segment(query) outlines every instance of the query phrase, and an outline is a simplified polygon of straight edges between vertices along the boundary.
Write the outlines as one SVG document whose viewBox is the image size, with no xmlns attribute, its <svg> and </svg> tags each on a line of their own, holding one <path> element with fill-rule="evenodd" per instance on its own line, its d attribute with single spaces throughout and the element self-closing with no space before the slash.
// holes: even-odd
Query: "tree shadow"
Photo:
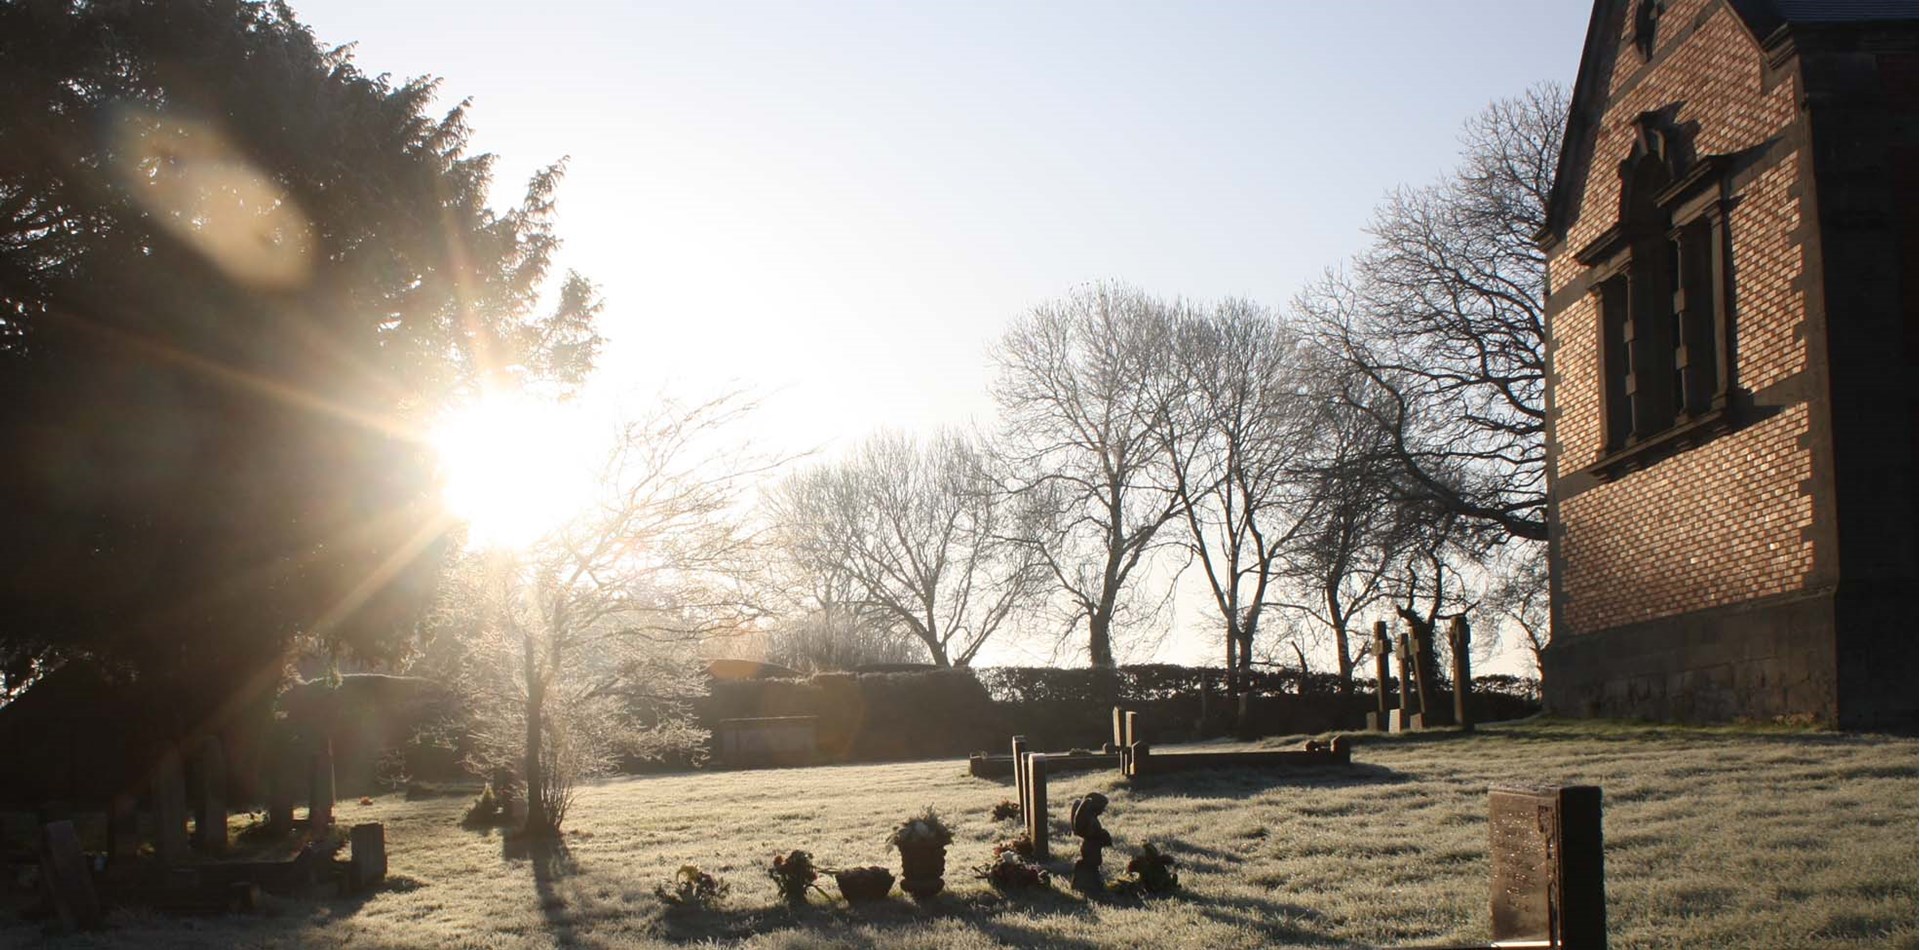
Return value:
<svg viewBox="0 0 1920 950">
<path fill-rule="evenodd" d="M 538 905 L 548 930 L 559 945 L 573 945 L 577 938 L 574 916 L 567 912 L 576 902 L 561 893 L 561 881 L 578 873 L 580 867 L 562 839 L 537 836 L 504 834 L 502 838 L 502 858 L 509 862 L 529 861 L 533 875 Z"/>
<path fill-rule="evenodd" d="M 1203 769 L 1137 777 L 1129 781 L 1127 786 L 1132 796 L 1147 799 L 1162 795 L 1192 796 L 1201 795 L 1211 798 L 1245 799 L 1282 786 L 1303 789 L 1338 789 L 1354 787 L 1401 784 L 1412 781 L 1412 777 L 1384 766 L 1368 763 L 1356 763 L 1348 766 L 1325 765 L 1263 769 L 1246 767 Z"/>
</svg>

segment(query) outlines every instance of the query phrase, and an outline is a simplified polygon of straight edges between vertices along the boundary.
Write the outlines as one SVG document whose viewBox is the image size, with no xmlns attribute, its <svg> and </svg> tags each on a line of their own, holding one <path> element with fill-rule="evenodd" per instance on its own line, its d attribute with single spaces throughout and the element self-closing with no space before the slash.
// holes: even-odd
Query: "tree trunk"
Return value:
<svg viewBox="0 0 1920 950">
<path fill-rule="evenodd" d="M 1098 668 L 1111 668 L 1115 666 L 1110 633 L 1111 615 L 1089 614 L 1089 653 L 1091 666 Z"/>
<path fill-rule="evenodd" d="M 1354 662 L 1351 649 L 1347 639 L 1348 635 L 1345 622 L 1341 621 L 1335 625 L 1336 653 L 1339 680 L 1338 685 L 1338 694 L 1344 697 L 1352 695 L 1354 689 L 1353 674 Z"/>
<path fill-rule="evenodd" d="M 1239 693 L 1239 680 L 1237 656 L 1237 650 L 1238 644 L 1236 631 L 1229 626 L 1226 631 L 1226 662 L 1225 691 L 1230 700 Z"/>
<path fill-rule="evenodd" d="M 542 763 L 543 753 L 543 721 L 544 689 L 538 674 L 534 644 L 529 637 L 524 646 L 524 676 L 527 688 L 525 764 L 524 768 L 526 820 L 524 830 L 528 835 L 546 836 L 556 829 L 546 827 L 549 823 L 545 807 L 545 777 Z"/>
</svg>

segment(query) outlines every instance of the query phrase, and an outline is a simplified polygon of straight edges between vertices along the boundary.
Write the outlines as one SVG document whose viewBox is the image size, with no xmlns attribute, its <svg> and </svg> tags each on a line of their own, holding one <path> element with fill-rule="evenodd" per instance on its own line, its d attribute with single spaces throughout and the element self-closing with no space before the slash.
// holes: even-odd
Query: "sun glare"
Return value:
<svg viewBox="0 0 1920 950">
<path fill-rule="evenodd" d="M 589 505 L 600 454 L 578 409 L 517 396 L 490 396 L 445 415 L 428 436 L 438 456 L 443 502 L 451 514 L 468 524 L 468 545 L 474 548 L 525 547 L 564 523 Z"/>
</svg>

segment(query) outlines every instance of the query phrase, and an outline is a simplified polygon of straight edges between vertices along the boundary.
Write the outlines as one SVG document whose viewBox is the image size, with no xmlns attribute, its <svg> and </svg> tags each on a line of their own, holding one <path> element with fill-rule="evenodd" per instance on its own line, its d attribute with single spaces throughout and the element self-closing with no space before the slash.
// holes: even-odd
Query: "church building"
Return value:
<svg viewBox="0 0 1920 950">
<path fill-rule="evenodd" d="M 1701 722 L 1784 721 L 1914 732 L 1916 716 L 1916 456 L 1916 87 L 1915 0 L 1598 0 L 1592 14 L 1541 244 L 1548 256 L 1549 504 L 1554 639 L 1544 658 L 1545 704 L 1555 714 Z"/>
</svg>

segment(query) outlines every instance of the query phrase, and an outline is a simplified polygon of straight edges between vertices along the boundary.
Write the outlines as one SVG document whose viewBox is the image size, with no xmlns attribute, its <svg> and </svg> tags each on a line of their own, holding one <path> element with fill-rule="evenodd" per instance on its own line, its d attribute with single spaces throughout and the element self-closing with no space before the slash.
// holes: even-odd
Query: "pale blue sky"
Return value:
<svg viewBox="0 0 1920 950">
<path fill-rule="evenodd" d="M 1393 186 L 1428 182 L 1455 163 L 1459 124 L 1489 102 L 1544 80 L 1572 84 L 1589 6 L 1564 0 L 1210 3 L 681 3 L 464 0 L 293 0 L 323 43 L 355 42 L 365 71 L 442 76 L 445 102 L 471 96 L 475 148 L 500 154 L 499 174 L 510 195 L 537 165 L 572 156 L 558 202 L 565 261 L 602 286 L 610 348 L 595 390 L 604 398 L 744 385 L 767 395 L 760 440 L 782 451 L 848 443 L 883 425 L 914 429 L 988 418 L 986 348 L 1013 315 L 1086 281 L 1118 278 L 1160 295 L 1207 299 L 1235 295 L 1283 306 L 1303 284 L 1359 247 L 1371 210 Z M 1212 655 L 1205 638 L 1161 654 L 1179 660 Z"/>
<path fill-rule="evenodd" d="M 1572 2 L 1105 3 L 699 3 L 296 0 L 296 10 L 325 43 L 355 42 L 365 70 L 443 76 L 445 98 L 472 97 L 476 148 L 499 153 L 502 182 L 515 189 L 533 167 L 567 154 L 573 160 L 559 200 L 566 261 L 600 284 L 607 299 L 608 382 L 649 392 L 668 377 L 696 389 L 734 379 L 771 392 L 768 437 L 801 445 L 858 437 L 881 423 L 915 428 L 984 411 L 984 348 L 1013 314 L 1088 280 L 1122 279 L 1164 296 L 1243 296 L 1283 305 L 1302 284 L 1358 247 L 1371 208 L 1395 184 L 1426 182 L 1453 164 L 1459 123 L 1486 103 L 1544 80 L 1571 82 L 1588 8 Z"/>
</svg>

